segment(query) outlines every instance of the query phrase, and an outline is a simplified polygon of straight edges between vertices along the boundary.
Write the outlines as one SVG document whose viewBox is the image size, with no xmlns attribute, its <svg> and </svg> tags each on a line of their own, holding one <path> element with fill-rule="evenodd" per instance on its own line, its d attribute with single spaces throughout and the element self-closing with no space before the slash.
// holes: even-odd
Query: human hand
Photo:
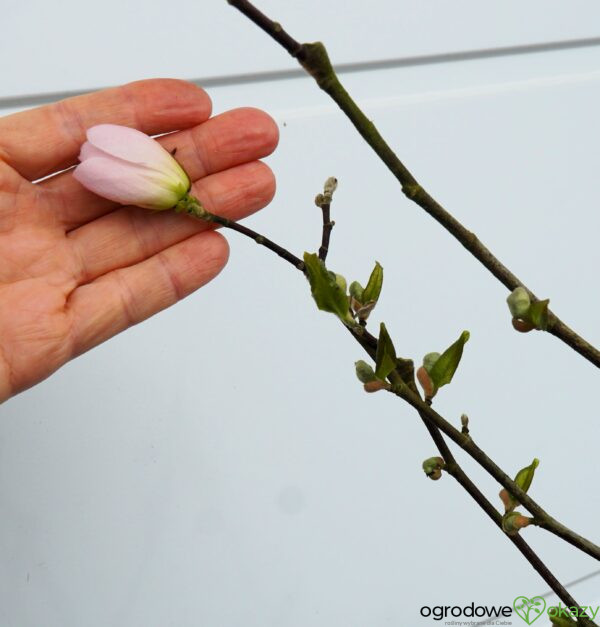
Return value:
<svg viewBox="0 0 600 627">
<path fill-rule="evenodd" d="M 170 151 L 176 148 L 176 157 L 193 180 L 193 192 L 211 212 L 237 220 L 262 208 L 273 198 L 275 182 L 269 167 L 257 160 L 273 152 L 278 140 L 278 129 L 269 115 L 254 109 L 236 109 L 209 119 L 212 106 L 206 92 L 187 82 L 167 79 L 141 81 L 0 118 L 0 402 L 40 381 L 69 360 L 183 298 L 215 277 L 229 258 L 227 241 L 206 224 L 169 211 L 152 213 L 145 209 L 119 206 L 84 189 L 65 168 L 75 165 L 87 128 L 102 122 L 132 126 L 148 134 L 172 133 L 158 140 Z M 60 172 L 37 183 L 32 181 Z"/>
</svg>

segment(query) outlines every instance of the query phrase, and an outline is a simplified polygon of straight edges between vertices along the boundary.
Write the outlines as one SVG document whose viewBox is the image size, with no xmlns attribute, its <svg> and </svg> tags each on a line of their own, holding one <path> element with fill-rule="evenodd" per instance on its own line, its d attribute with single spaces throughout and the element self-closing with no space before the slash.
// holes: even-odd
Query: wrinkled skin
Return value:
<svg viewBox="0 0 600 627">
<path fill-rule="evenodd" d="M 172 212 L 152 213 L 143 209 L 116 205 L 85 190 L 66 169 L 75 164 L 87 127 L 106 122 L 134 127 L 148 134 L 171 133 L 159 140 L 169 151 L 176 147 L 176 156 L 193 180 L 193 192 L 210 211 L 237 220 L 265 206 L 272 199 L 276 185 L 270 169 L 258 160 L 274 151 L 278 140 L 278 130 L 269 116 L 255 109 L 237 109 L 211 118 L 211 103 L 205 92 L 187 82 L 161 79 L 138 82 L 0 118 L 0 402 L 47 377 L 67 361 L 185 297 L 215 277 L 228 261 L 227 241 L 205 224 Z"/>
</svg>

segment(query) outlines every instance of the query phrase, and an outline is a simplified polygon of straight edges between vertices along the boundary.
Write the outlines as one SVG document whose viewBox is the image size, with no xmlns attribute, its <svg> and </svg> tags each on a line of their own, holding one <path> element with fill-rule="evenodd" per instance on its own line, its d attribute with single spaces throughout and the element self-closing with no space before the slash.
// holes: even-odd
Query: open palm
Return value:
<svg viewBox="0 0 600 627">
<path fill-rule="evenodd" d="M 195 194 L 211 212 L 238 219 L 261 208 L 271 200 L 276 186 L 270 169 L 256 160 L 269 154 L 277 145 L 278 133 L 275 124 L 266 114 L 254 109 L 238 109 L 210 118 L 211 104 L 205 92 L 186 82 L 161 79 L 135 82 L 125 86 L 75 98 L 0 119 L 0 401 L 44 379 L 70 359 L 179 300 L 215 277 L 227 262 L 228 243 L 205 224 L 171 212 L 153 213 L 134 207 L 122 207 L 86 191 L 65 169 L 75 164 L 87 128 L 103 122 L 132 126 L 148 134 L 170 133 L 159 140 L 169 150 L 176 149 L 176 157 L 190 175 Z"/>
</svg>

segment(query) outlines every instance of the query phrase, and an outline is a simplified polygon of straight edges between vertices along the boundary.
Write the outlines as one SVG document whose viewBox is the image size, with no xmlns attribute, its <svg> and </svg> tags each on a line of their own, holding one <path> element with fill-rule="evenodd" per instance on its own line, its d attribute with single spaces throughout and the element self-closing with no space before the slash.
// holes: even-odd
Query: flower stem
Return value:
<svg viewBox="0 0 600 627">
<path fill-rule="evenodd" d="M 297 269 L 304 272 L 305 266 L 303 261 L 284 248 L 262 235 L 234 221 L 224 217 L 213 214 L 204 208 L 201 202 L 193 196 L 188 194 L 178 202 L 174 209 L 177 213 L 185 213 L 197 219 L 216 224 L 236 231 L 252 239 L 258 244 L 264 246 L 293 265 Z"/>
</svg>

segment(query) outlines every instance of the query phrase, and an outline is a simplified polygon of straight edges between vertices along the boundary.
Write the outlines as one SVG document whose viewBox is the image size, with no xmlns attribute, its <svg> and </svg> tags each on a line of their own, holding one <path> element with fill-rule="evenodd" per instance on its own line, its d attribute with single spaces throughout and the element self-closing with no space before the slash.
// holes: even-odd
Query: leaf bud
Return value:
<svg viewBox="0 0 600 627">
<path fill-rule="evenodd" d="M 373 368 L 366 361 L 360 360 L 355 363 L 356 375 L 360 382 L 364 383 L 368 383 L 377 380 Z"/>
<path fill-rule="evenodd" d="M 331 198 L 337 187 L 338 183 L 337 178 L 333 177 L 329 177 L 324 184 L 324 196 L 326 201 L 331 202 Z"/>
<path fill-rule="evenodd" d="M 518 512 L 513 511 L 505 514 L 502 519 L 502 530 L 509 535 L 514 536 L 523 528 L 527 526 L 531 523 L 532 519 L 522 515 Z"/>
<path fill-rule="evenodd" d="M 353 281 L 349 287 L 349 293 L 358 303 L 362 304 L 363 298 L 364 289 L 358 281 Z"/>
<path fill-rule="evenodd" d="M 423 359 L 423 366 L 429 374 L 434 365 L 440 357 L 440 353 L 436 352 L 432 352 L 425 355 Z"/>
<path fill-rule="evenodd" d="M 426 399 L 432 399 L 435 395 L 436 390 L 432 380 L 424 366 L 417 369 L 416 375 L 419 382 L 425 394 Z"/>
<path fill-rule="evenodd" d="M 510 512 L 519 504 L 511 495 L 506 489 L 502 489 L 499 493 L 499 496 L 505 508 L 505 514 Z"/>
<path fill-rule="evenodd" d="M 529 295 L 527 291 L 524 287 L 518 286 L 520 287 L 515 288 L 507 298 L 507 303 L 510 311 L 514 318 L 524 318 L 528 314 L 531 303 Z"/>
<path fill-rule="evenodd" d="M 438 457 L 432 457 L 427 459 L 423 462 L 422 467 L 425 473 L 430 479 L 435 480 L 439 480 L 442 475 L 442 471 L 445 467 L 445 463 L 442 457 L 436 456 Z"/>
</svg>

